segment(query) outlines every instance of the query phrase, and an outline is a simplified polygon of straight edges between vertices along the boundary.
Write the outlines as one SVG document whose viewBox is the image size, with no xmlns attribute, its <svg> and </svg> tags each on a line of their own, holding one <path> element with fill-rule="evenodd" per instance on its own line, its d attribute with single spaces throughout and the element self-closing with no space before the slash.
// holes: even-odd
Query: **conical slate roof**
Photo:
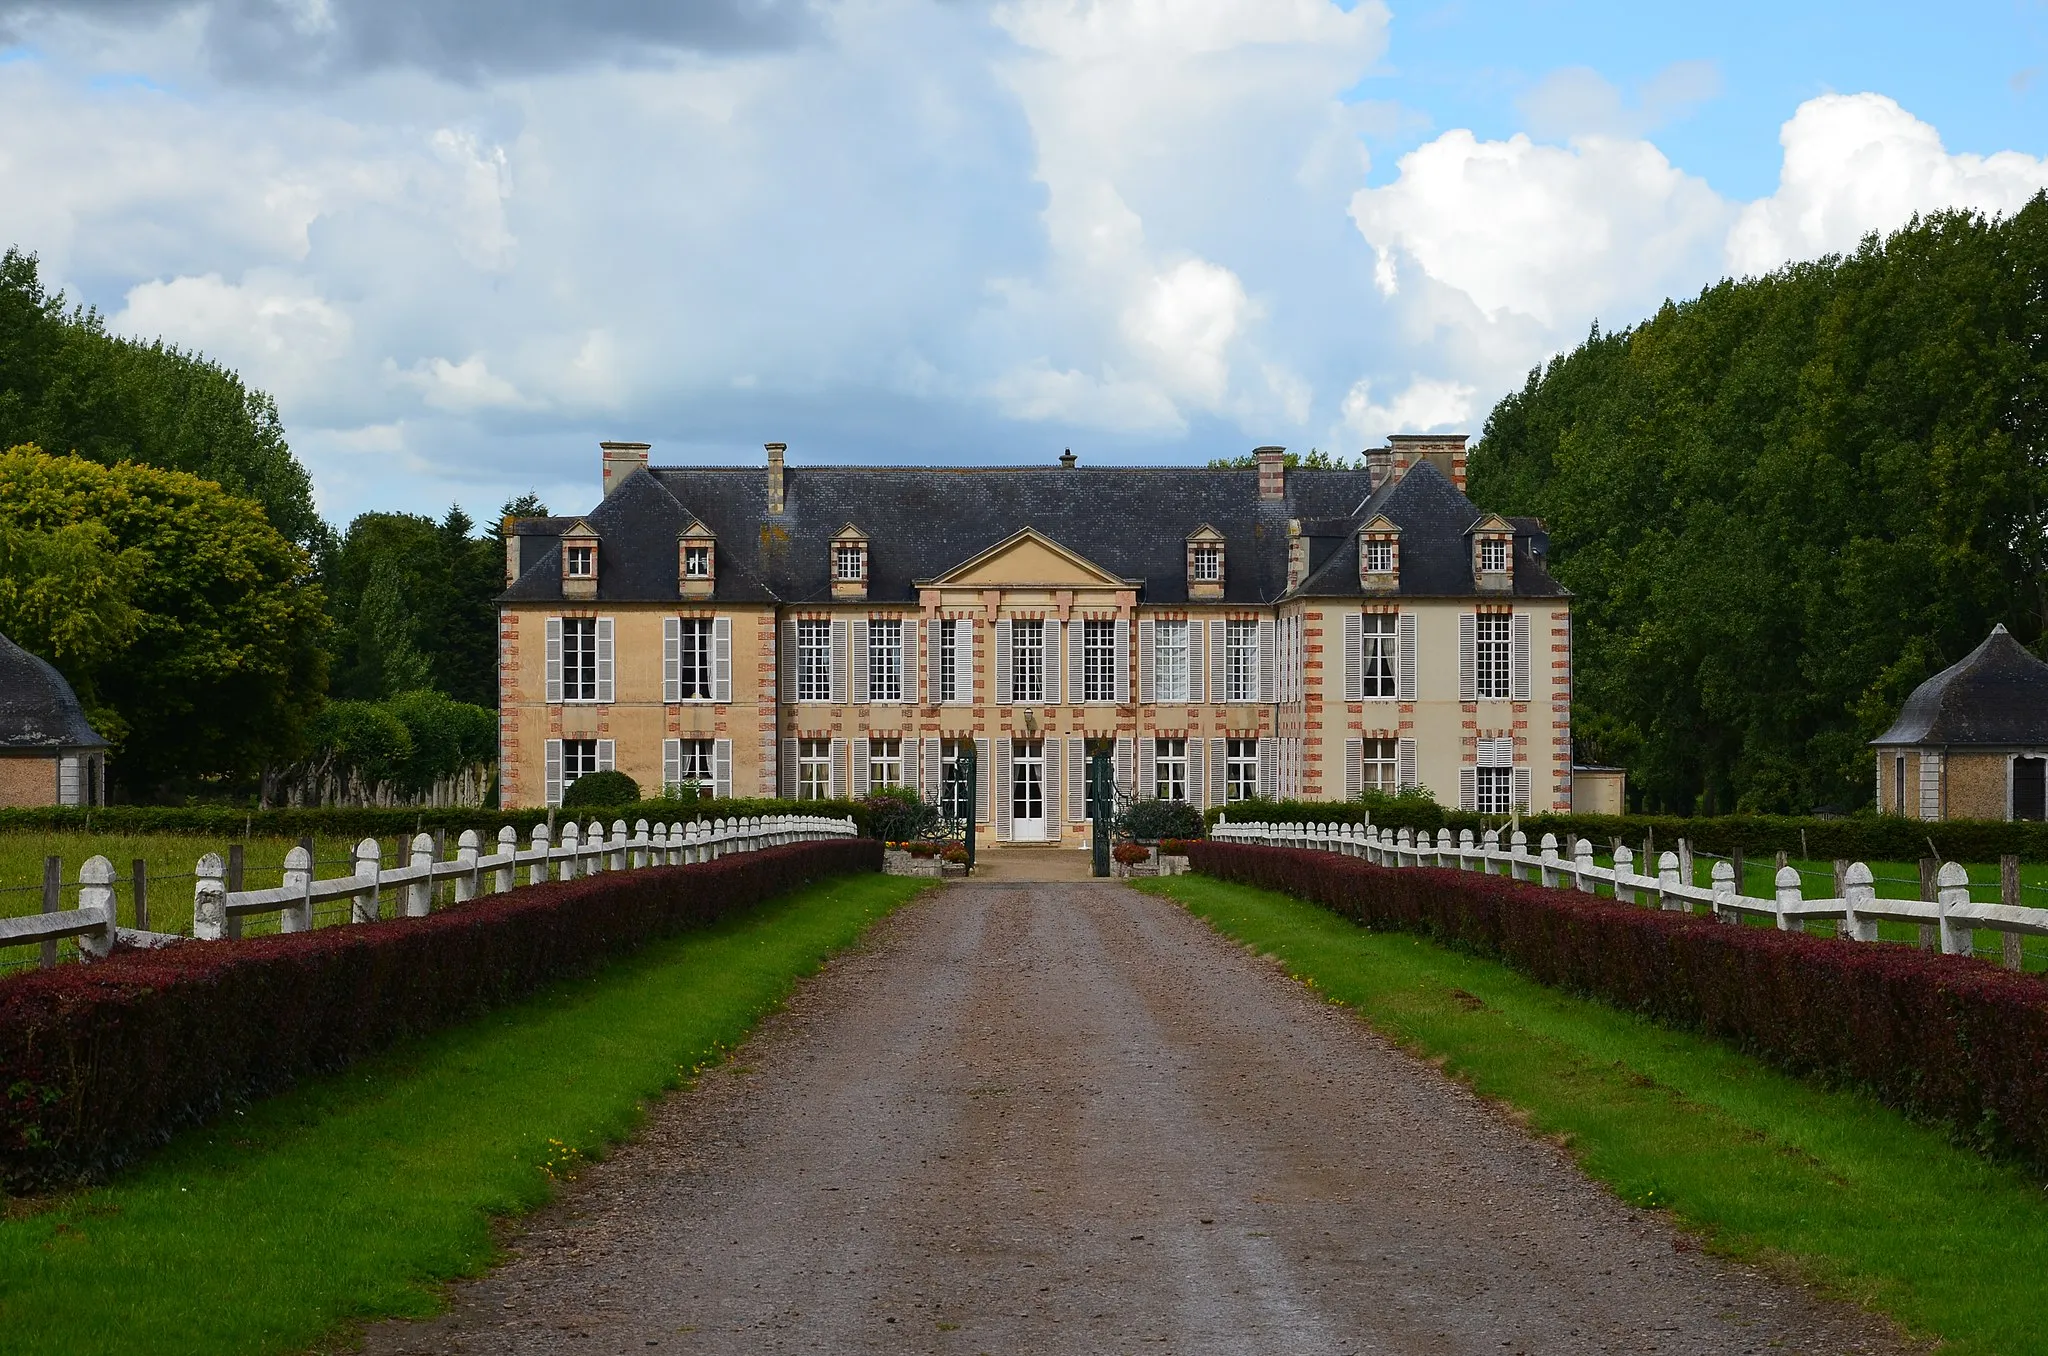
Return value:
<svg viewBox="0 0 2048 1356">
<path fill-rule="evenodd" d="M 1967 657 L 1924 682 L 1909 696 L 1893 726 L 1871 743 L 1876 746 L 1968 746 L 2001 747 L 2048 745 L 2048 665 L 2021 646 L 2001 624 Z"/>
<path fill-rule="evenodd" d="M 69 684 L 51 665 L 0 635 L 0 751 L 76 749 L 106 747 L 106 742 L 94 732 Z"/>
</svg>

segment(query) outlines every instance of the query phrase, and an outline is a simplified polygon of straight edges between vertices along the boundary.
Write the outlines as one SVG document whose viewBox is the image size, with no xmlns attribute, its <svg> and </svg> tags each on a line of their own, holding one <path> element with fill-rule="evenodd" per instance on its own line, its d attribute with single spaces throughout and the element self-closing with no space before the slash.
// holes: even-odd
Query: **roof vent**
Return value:
<svg viewBox="0 0 2048 1356">
<path fill-rule="evenodd" d="M 1074 469 L 1077 464 L 1078 459 L 1071 449 L 1066 449 L 1058 460 L 1063 468 L 1069 470 Z"/>
</svg>

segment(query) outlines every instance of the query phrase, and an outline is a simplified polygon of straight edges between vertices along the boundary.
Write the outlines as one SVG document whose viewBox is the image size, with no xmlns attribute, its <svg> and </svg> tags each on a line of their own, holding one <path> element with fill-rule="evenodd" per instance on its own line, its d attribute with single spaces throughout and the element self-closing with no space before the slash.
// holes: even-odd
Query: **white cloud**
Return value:
<svg viewBox="0 0 2048 1356">
<path fill-rule="evenodd" d="M 1468 430 L 1478 413 L 1475 406 L 1478 388 L 1461 382 L 1417 375 L 1384 406 L 1372 401 L 1373 380 L 1364 378 L 1353 384 L 1342 401 L 1343 426 L 1367 445 L 1378 445 L 1388 434 L 1403 432 L 1430 432 Z"/>
<path fill-rule="evenodd" d="M 291 401 L 316 389 L 334 364 L 348 353 L 353 327 L 347 314 L 288 275 L 262 269 L 241 283 L 229 283 L 216 273 L 141 283 L 128 291 L 125 307 L 109 319 L 112 330 L 146 339 L 161 337 L 185 347 L 195 347 L 254 378 L 282 400 Z"/>
<path fill-rule="evenodd" d="M 441 357 L 421 361 L 403 372 L 392 369 L 397 380 L 420 391 L 423 402 L 432 408 L 453 413 L 467 413 L 489 409 L 521 409 L 535 406 L 509 380 L 490 372 L 482 355 L 473 354 L 458 364 Z"/>
<path fill-rule="evenodd" d="M 1564 141 L 1587 135 L 1642 137 L 1719 95 L 1723 86 L 1719 69 L 1712 61 L 1694 60 L 1671 63 L 1641 85 L 1633 102 L 1623 92 L 1589 67 L 1567 67 L 1550 73 L 1516 102 L 1531 134 L 1541 140 Z"/>
<path fill-rule="evenodd" d="M 1947 153 L 1936 129 L 1911 115 L 1887 96 L 1865 93 L 1817 97 L 1801 105 L 1779 134 L 1785 156 L 1777 192 L 1744 208 L 1726 244 L 1728 267 L 1737 274 L 1760 274 L 1791 260 L 1853 250 L 1865 233 L 1895 231 L 1916 214 L 1944 208 L 1966 208 L 1988 213 L 2010 213 L 2048 186 L 2048 161 L 2009 151 L 1987 156 Z"/>
</svg>

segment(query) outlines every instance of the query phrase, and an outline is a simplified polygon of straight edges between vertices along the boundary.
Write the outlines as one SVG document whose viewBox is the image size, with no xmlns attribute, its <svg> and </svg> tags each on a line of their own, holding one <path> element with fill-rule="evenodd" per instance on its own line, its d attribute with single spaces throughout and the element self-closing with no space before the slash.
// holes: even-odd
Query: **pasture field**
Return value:
<svg viewBox="0 0 2048 1356">
<path fill-rule="evenodd" d="M 1221 932 L 1282 964 L 1291 975 L 1506 1108 L 1533 1130 L 1565 1145 L 1587 1172 L 1636 1206 L 1664 1210 L 1710 1249 L 1792 1273 L 1891 1316 L 1912 1334 L 1941 1337 L 1944 1351 L 1978 1356 L 2044 1350 L 2038 1316 L 2048 1307 L 2048 1194 L 2031 1174 L 1953 1145 L 1944 1135 L 1853 1093 L 1821 1089 L 1778 1073 L 1724 1046 L 1543 987 L 1496 963 L 1447 950 L 1406 934 L 1369 932 L 1327 911 L 1283 895 L 1191 875 L 1147 881 L 1138 887 L 1174 899 Z"/>
<path fill-rule="evenodd" d="M 540 1206 L 559 1178 L 634 1132 L 647 1100 L 681 1085 L 732 1047 L 797 982 L 930 882 L 859 874 L 818 884 L 703 931 L 652 944 L 587 979 L 568 982 L 459 1028 L 427 1037 L 184 1134 L 154 1158 L 103 1187 L 9 1203 L 0 1224 L 0 1352 L 87 1355 L 143 1352 L 199 1356 L 302 1351 L 321 1341 L 347 1342 L 350 1326 L 383 1317 L 431 1314 L 437 1307 L 436 1283 L 481 1272 L 496 1258 L 492 1222 Z"/>
</svg>

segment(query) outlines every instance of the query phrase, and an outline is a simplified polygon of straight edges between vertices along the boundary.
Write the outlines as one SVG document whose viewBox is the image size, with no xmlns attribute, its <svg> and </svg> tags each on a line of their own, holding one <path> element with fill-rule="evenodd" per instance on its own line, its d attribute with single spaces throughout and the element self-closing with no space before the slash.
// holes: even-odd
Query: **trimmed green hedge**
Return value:
<svg viewBox="0 0 2048 1356">
<path fill-rule="evenodd" d="M 0 810 L 0 832 L 93 831 L 112 833 L 185 833 L 223 838 L 260 837 L 387 837 L 443 829 L 453 834 L 472 828 L 491 837 L 508 824 L 525 834 L 550 817 L 546 809 L 503 810 L 448 807 L 245 809 L 219 806 L 105 806 L 92 808 L 61 807 Z M 870 815 L 866 804 L 850 800 L 797 802 L 762 798 L 706 799 L 691 803 L 656 799 L 602 810 L 555 811 L 556 822 L 623 819 L 630 825 L 640 818 L 669 823 L 796 813 L 854 820 L 865 836 Z"/>
<path fill-rule="evenodd" d="M 1984 821 L 1928 822 L 1889 816 L 1859 815 L 1841 818 L 1747 815 L 1691 818 L 1649 815 L 1609 816 L 1542 815 L 1523 817 L 1521 824 L 1533 844 L 1545 833 L 1586 838 L 1600 846 L 1617 840 L 1638 848 L 1652 834 L 1659 845 L 1672 848 L 1683 837 L 1698 851 L 1725 855 L 1739 849 L 1752 858 L 1781 851 L 1812 860 L 1914 861 L 1930 855 L 1962 862 L 1990 862 L 2005 854 L 2048 861 L 2048 823 Z M 1448 809 L 1425 801 L 1391 800 L 1369 807 L 1357 802 L 1251 801 L 1204 812 L 1210 829 L 1224 813 L 1233 822 L 1304 823 L 1366 823 L 1392 828 L 1474 830 L 1505 825 L 1501 818 Z"/>
</svg>

